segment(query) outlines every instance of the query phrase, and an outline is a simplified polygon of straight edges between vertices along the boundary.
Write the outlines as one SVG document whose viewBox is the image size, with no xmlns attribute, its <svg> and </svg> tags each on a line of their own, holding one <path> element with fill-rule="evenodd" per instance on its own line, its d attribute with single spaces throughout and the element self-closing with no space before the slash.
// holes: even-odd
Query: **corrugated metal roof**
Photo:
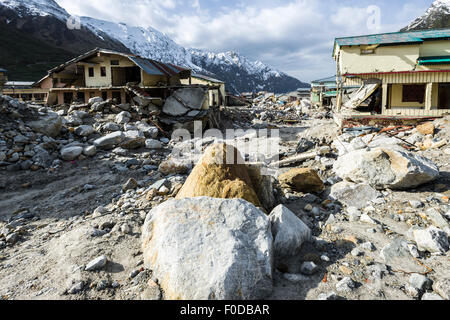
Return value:
<svg viewBox="0 0 450 320">
<path fill-rule="evenodd" d="M 403 32 L 389 33 L 379 34 L 360 36 L 350 37 L 336 38 L 334 42 L 340 46 L 360 45 L 391 44 L 414 43 L 420 43 L 426 40 L 432 40 L 450 38 L 450 29 L 439 29 L 437 30 L 419 31 L 407 32 Z"/>
<path fill-rule="evenodd" d="M 128 58 L 143 70 L 147 73 L 151 75 L 162 75 L 170 77 L 183 72 L 190 72 L 190 70 L 185 68 L 149 59 L 137 56 L 138 55 L 129 54 L 106 49 L 96 48 L 65 63 L 53 69 L 49 70 L 49 74 L 60 71 L 64 69 L 69 65 L 76 63 L 99 53 L 118 55 L 123 56 Z"/>
<path fill-rule="evenodd" d="M 314 84 L 318 84 L 331 82 L 336 83 L 336 76 L 337 75 L 333 76 L 317 80 L 312 81 L 311 83 Z"/>
<path fill-rule="evenodd" d="M 207 76 L 199 74 L 192 74 L 192 78 L 193 77 L 201 79 L 212 82 L 219 83 L 224 83 L 223 81 Z"/>
<path fill-rule="evenodd" d="M 150 75 L 154 75 L 173 76 L 188 70 L 171 64 L 168 64 L 153 60 L 149 59 L 141 58 L 142 57 L 132 56 L 128 55 L 128 58 L 132 61 L 144 71 Z"/>
</svg>

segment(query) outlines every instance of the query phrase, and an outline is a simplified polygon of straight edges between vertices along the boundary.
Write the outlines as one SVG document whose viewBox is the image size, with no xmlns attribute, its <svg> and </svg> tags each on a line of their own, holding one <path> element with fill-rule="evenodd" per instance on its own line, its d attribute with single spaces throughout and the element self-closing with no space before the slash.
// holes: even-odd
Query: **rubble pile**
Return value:
<svg viewBox="0 0 450 320">
<path fill-rule="evenodd" d="M 250 131 L 236 137 L 167 138 L 158 121 L 165 109 L 153 108 L 149 102 L 143 112 L 137 105 L 121 105 L 95 98 L 85 105 L 59 106 L 56 110 L 19 103 L 6 97 L 1 97 L 0 122 L 1 187 L 0 230 L 0 278 L 0 296 L 4 299 L 35 297 L 45 299 L 314 299 L 325 300 L 348 299 L 438 300 L 450 297 L 448 265 L 450 226 L 450 190 L 449 117 L 417 125 L 382 129 L 368 126 L 340 130 L 332 121 L 328 110 L 317 110 L 305 100 L 262 94 L 254 98 L 252 107 L 227 107 L 221 112 L 223 129 L 279 129 L 279 136 L 269 137 L 280 149 L 260 151 L 256 149 L 262 138 Z M 164 111 L 178 113 L 180 118 L 193 111 L 175 99 Z M 239 149 L 241 142 L 250 142 L 247 148 Z M 221 161 L 231 155 L 235 163 Z"/>
</svg>

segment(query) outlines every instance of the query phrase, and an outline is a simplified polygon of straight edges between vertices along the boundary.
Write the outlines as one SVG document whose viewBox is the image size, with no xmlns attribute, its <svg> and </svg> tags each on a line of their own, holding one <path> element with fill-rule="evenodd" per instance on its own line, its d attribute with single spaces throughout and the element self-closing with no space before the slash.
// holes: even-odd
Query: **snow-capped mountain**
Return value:
<svg viewBox="0 0 450 320">
<path fill-rule="evenodd" d="M 214 77 L 226 82 L 229 91 L 240 93 L 246 91 L 265 90 L 280 93 L 291 91 L 308 85 L 258 61 L 252 61 L 234 52 L 214 53 L 196 49 L 186 49 L 175 42 L 165 34 L 151 27 L 146 28 L 131 26 L 124 23 L 117 23 L 86 17 L 80 17 L 81 29 L 68 29 L 66 24 L 71 15 L 62 8 L 53 0 L 0 0 L 0 33 L 21 32 L 19 38 L 27 39 L 25 43 L 29 44 L 36 40 L 42 43 L 41 47 L 46 47 L 45 53 L 52 52 L 54 47 L 65 51 L 58 54 L 65 62 L 70 52 L 75 56 L 97 47 L 132 53 L 148 58 L 189 68 L 194 72 Z M 19 53 L 37 66 L 35 72 L 46 73 L 50 61 L 36 50 L 36 54 L 30 53 L 29 47 L 26 52 L 20 52 L 21 47 L 27 47 L 23 44 L 17 43 L 14 50 L 9 57 L 2 62 L 4 67 L 11 69 L 12 60 L 22 72 L 26 73 L 26 69 L 15 58 Z M 42 59 L 46 59 L 46 64 L 42 64 Z M 58 64 L 63 61 L 53 61 Z"/>
<path fill-rule="evenodd" d="M 252 61 L 234 52 L 216 53 L 195 49 L 186 49 L 175 42 L 165 34 L 151 27 L 146 28 L 130 26 L 124 23 L 117 23 L 85 17 L 81 17 L 82 24 L 100 36 L 105 33 L 112 38 L 119 41 L 135 54 L 145 57 L 190 68 L 195 72 L 212 76 L 226 82 L 230 90 L 235 93 L 240 93 L 245 91 L 262 90 L 281 92 L 291 91 L 301 87 L 307 86 L 299 81 L 258 61 Z"/>
<path fill-rule="evenodd" d="M 130 26 L 124 23 L 116 23 L 85 17 L 81 17 L 81 23 L 90 29 L 100 37 L 104 34 L 106 34 L 122 43 L 132 52 L 143 57 L 187 67 L 192 69 L 197 72 L 205 71 L 203 69 L 193 64 L 190 53 L 184 48 L 176 43 L 166 35 L 155 29 L 150 27 L 146 28 Z"/>
<path fill-rule="evenodd" d="M 448 28 L 450 27 L 450 0 L 435 0 L 430 7 L 424 15 L 418 18 L 408 26 L 401 31 L 425 30 L 429 29 Z"/>
<path fill-rule="evenodd" d="M 309 85 L 289 76 L 282 72 L 268 66 L 260 61 L 251 61 L 245 57 L 237 53 L 232 51 L 221 53 L 216 53 L 195 49 L 189 49 L 194 63 L 214 74 L 220 79 L 226 82 L 232 91 L 241 93 L 261 90 L 268 91 L 272 91 L 278 93 L 292 91 L 304 87 L 309 87 Z"/>
<path fill-rule="evenodd" d="M 70 15 L 53 0 L 0 0 L 0 5 L 12 9 L 16 11 L 21 18 L 28 15 L 37 16 L 52 16 L 57 18 L 61 20 L 66 20 Z"/>
</svg>

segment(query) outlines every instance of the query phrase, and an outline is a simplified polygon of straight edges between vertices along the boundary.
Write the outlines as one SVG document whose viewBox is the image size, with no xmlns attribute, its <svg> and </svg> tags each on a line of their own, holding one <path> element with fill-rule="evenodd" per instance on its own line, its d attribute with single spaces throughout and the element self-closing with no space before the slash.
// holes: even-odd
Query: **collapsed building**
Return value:
<svg viewBox="0 0 450 320">
<path fill-rule="evenodd" d="M 383 121 L 404 122 L 422 120 L 439 117 L 450 113 L 450 29 L 438 30 L 391 33 L 363 36 L 339 38 L 335 39 L 333 55 L 337 65 L 337 100 L 335 110 L 336 121 L 341 125 L 354 121 L 365 122 Z M 346 86 L 359 85 L 359 90 L 353 94 L 348 101 L 344 103 L 344 91 Z"/>
<path fill-rule="evenodd" d="M 48 95 L 48 90 L 34 85 L 35 83 L 31 81 L 9 81 L 4 84 L 3 94 L 7 95 L 20 101 L 30 101 L 37 104 L 43 104 L 46 102 Z"/>
<path fill-rule="evenodd" d="M 336 104 L 337 90 L 337 83 L 338 83 L 336 75 L 329 77 L 312 81 L 311 84 L 311 102 L 319 107 L 331 107 Z M 353 92 L 361 86 L 349 85 L 345 85 L 342 90 L 343 95 L 347 95 Z"/>
<path fill-rule="evenodd" d="M 161 122 L 170 125 L 203 119 L 210 114 L 211 107 L 217 107 L 225 103 L 225 83 L 215 79 L 199 75 L 192 75 L 190 69 L 141 57 L 136 55 L 96 48 L 48 71 L 47 75 L 35 83 L 28 83 L 24 86 L 13 85 L 5 94 L 10 95 L 23 101 L 32 101 L 52 106 L 56 105 L 87 104 L 92 98 L 101 97 L 103 101 L 110 101 L 117 105 L 126 104 L 133 104 L 145 109 L 151 114 L 158 115 Z"/>
</svg>

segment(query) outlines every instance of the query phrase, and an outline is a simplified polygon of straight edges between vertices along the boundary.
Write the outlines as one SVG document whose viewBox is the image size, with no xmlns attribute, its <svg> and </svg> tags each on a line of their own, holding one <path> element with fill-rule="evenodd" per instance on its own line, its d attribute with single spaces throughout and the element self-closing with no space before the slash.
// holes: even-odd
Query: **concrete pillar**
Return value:
<svg viewBox="0 0 450 320">
<path fill-rule="evenodd" d="M 58 104 L 63 104 L 64 102 L 64 93 L 62 91 L 58 91 Z"/>
<path fill-rule="evenodd" d="M 126 93 L 124 89 L 121 89 L 121 102 L 119 103 L 124 104 L 126 103 Z"/>
<path fill-rule="evenodd" d="M 382 114 L 385 114 L 385 112 L 388 108 L 388 94 L 389 90 L 388 89 L 388 85 L 387 83 L 383 83 L 382 88 Z"/>
<path fill-rule="evenodd" d="M 432 99 L 433 87 L 433 83 L 428 83 L 426 84 L 425 101 L 425 110 L 431 110 L 432 108 Z"/>
</svg>

